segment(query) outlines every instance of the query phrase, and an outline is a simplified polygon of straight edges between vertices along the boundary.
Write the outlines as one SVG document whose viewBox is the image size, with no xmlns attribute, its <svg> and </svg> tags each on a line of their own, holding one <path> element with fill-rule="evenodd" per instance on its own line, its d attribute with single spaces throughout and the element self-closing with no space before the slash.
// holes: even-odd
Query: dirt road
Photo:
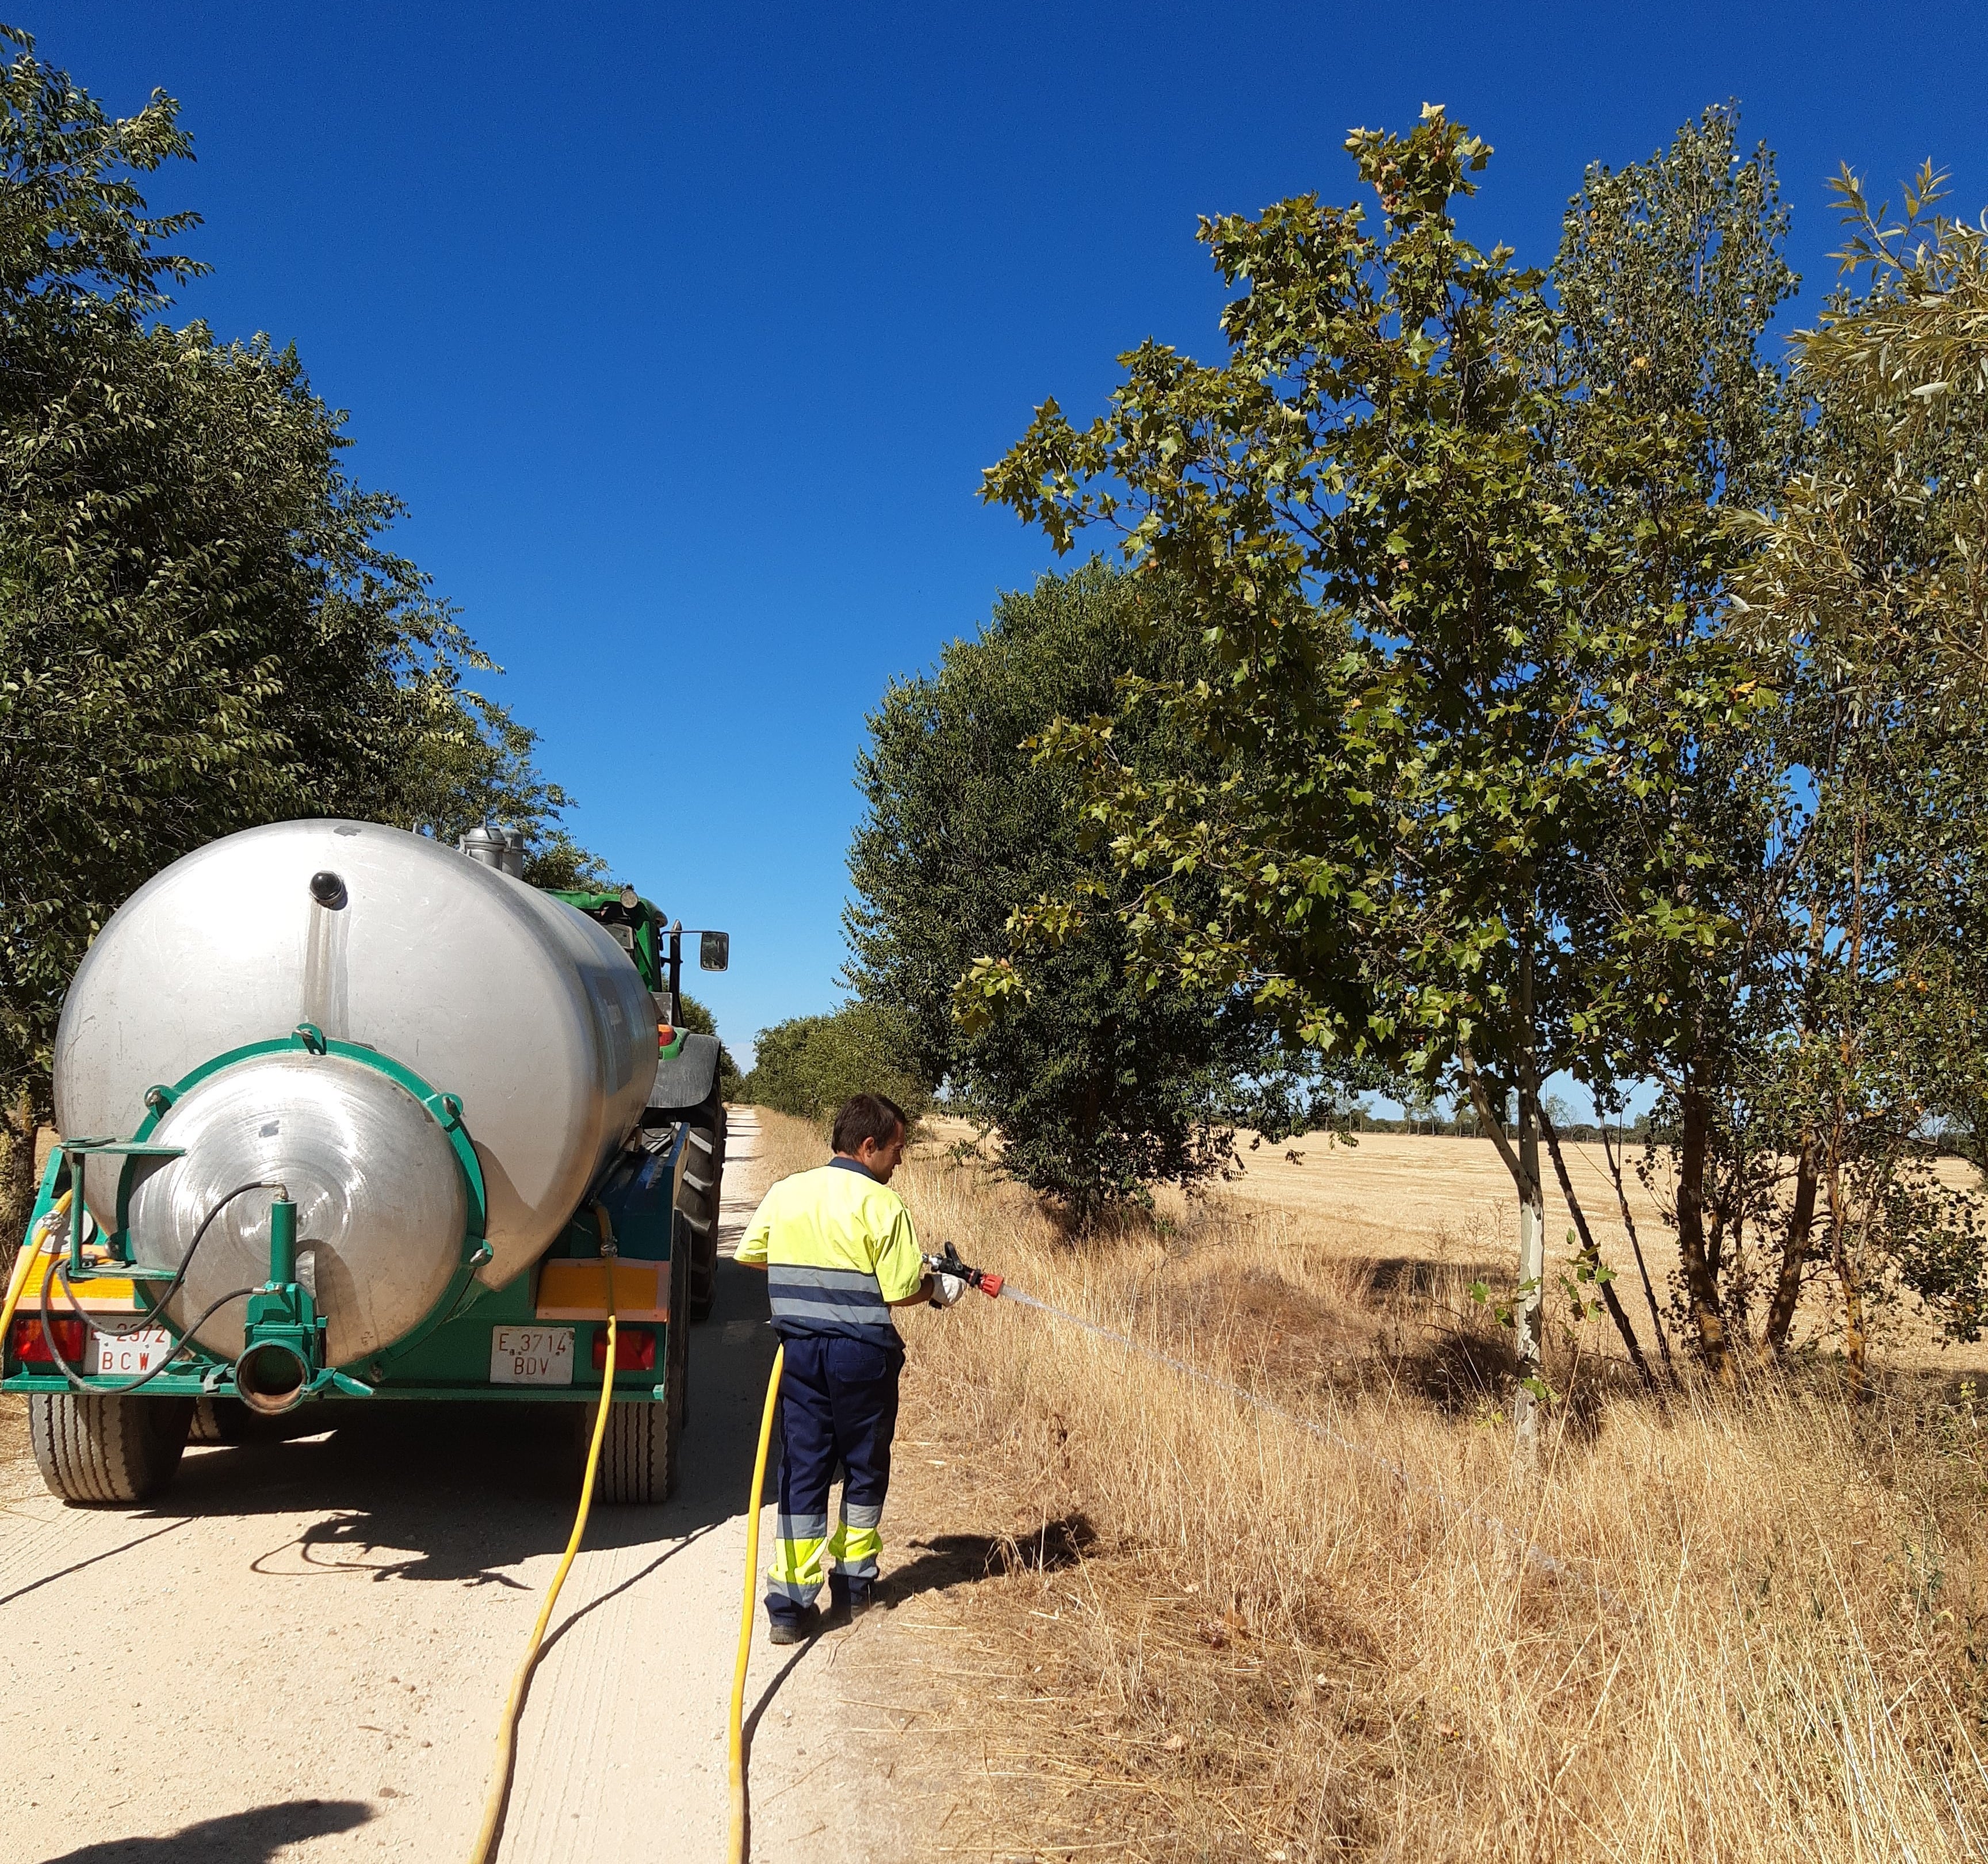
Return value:
<svg viewBox="0 0 1988 1864">
<path fill-rule="evenodd" d="M 575 1488 L 561 1470 L 557 1421 L 519 1410 L 453 1413 L 425 1408 L 277 1446 L 193 1449 L 160 1506 L 121 1512 L 66 1508 L 45 1494 L 29 1462 L 0 1463 L 0 1743 L 13 1785 L 0 1822 L 0 1864 L 234 1864 L 461 1858 L 478 1822 L 492 1740 L 507 1683 L 570 1527 Z M 501 1857 L 505 1864 L 721 1859 L 728 1808 L 725 1720 L 736 1632 L 752 1449 L 772 1353 L 762 1278 L 722 1261 L 715 1317 L 693 1335 L 685 1475 L 673 1501 L 657 1509 L 597 1509 L 532 1690 Z M 753 1762 L 755 1859 L 816 1864 L 884 1855 L 834 1803 L 840 1768 L 806 1752 L 843 1642 L 863 1627 L 793 1653 L 756 1643 L 748 1704 L 767 1720 Z M 724 1213 L 727 1255 L 761 1190 L 752 1115 L 735 1112 Z"/>
</svg>

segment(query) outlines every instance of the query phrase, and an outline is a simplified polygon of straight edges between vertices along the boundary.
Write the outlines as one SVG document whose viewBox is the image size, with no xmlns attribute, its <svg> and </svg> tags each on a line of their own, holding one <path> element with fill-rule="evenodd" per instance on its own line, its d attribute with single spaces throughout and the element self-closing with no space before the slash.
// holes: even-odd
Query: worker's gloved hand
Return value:
<svg viewBox="0 0 1988 1864">
<path fill-rule="evenodd" d="M 960 1277 L 940 1272 L 933 1277 L 934 1289 L 928 1304 L 936 1308 L 948 1308 L 956 1303 L 964 1293 L 966 1284 Z"/>
</svg>

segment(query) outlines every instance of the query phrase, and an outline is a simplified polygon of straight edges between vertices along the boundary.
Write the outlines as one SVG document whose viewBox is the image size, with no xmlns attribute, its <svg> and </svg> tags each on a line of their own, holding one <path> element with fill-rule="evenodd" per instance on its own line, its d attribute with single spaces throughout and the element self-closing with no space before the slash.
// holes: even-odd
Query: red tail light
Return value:
<svg viewBox="0 0 1988 1864">
<path fill-rule="evenodd" d="M 24 1364 L 54 1365 L 54 1362 L 39 1315 L 16 1315 L 9 1336 L 10 1354 Z M 82 1360 L 86 1343 L 86 1323 L 75 1318 L 52 1318 L 49 1326 L 63 1358 L 73 1366 Z"/>
<path fill-rule="evenodd" d="M 656 1335 L 653 1329 L 621 1325 L 617 1328 L 616 1346 L 616 1371 L 653 1371 L 655 1364 Z M 607 1334 L 604 1328 L 594 1334 L 591 1362 L 596 1372 L 605 1370 Z"/>
</svg>

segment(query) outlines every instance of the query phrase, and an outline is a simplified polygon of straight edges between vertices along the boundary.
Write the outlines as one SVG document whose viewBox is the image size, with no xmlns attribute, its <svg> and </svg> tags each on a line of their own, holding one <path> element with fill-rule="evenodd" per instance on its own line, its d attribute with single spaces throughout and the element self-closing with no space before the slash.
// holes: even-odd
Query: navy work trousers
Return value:
<svg viewBox="0 0 1988 1864">
<path fill-rule="evenodd" d="M 810 1610 L 822 1583 L 824 1553 L 836 1565 L 835 1591 L 860 1598 L 877 1578 L 881 1517 L 888 1484 L 903 1351 L 840 1336 L 788 1335 L 781 1388 L 782 1460 L 776 1554 L 767 1576 L 766 1607 L 775 1622 L 797 1622 Z M 827 1520 L 829 1493 L 839 1462 L 845 1470 L 840 1524 L 831 1539 Z"/>
</svg>

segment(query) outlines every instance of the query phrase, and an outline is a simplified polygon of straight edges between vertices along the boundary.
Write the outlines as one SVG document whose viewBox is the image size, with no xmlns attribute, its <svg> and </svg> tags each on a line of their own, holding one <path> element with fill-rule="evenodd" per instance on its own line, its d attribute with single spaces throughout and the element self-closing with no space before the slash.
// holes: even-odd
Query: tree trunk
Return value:
<svg viewBox="0 0 1988 1864">
<path fill-rule="evenodd" d="M 39 1187 L 34 1156 L 42 1111 L 29 1088 L 22 1086 L 9 1102 L 0 1103 L 0 1145 L 4 1145 L 4 1160 L 0 1160 L 0 1287 L 4 1286 L 25 1233 Z"/>
<path fill-rule="evenodd" d="M 1529 1450 L 1536 1433 L 1532 1393 L 1522 1382 L 1537 1375 L 1537 1351 L 1533 1324 L 1537 1307 L 1537 1287 L 1530 1301 L 1523 1290 L 1526 1280 L 1539 1272 L 1526 1265 L 1543 1257 L 1543 1211 L 1537 1173 L 1537 1139 L 1533 1143 L 1533 1173 L 1526 1172 L 1523 1128 L 1520 1149 L 1515 1151 L 1467 1044 L 1459 1048 L 1459 1061 L 1479 1118 L 1513 1179 L 1520 1199 L 1520 1294 L 1514 1301 L 1515 1348 L 1521 1382 L 1514 1398 L 1514 1421 L 1522 1451 Z M 1523 1116 L 1524 1096 L 1520 1097 Z"/>
<path fill-rule="evenodd" d="M 1827 1192 L 1830 1217 L 1832 1268 L 1838 1278 L 1843 1301 L 1845 1328 L 1845 1355 L 1849 1370 L 1850 1390 L 1853 1399 L 1861 1398 L 1865 1391 L 1867 1346 L 1861 1288 L 1848 1245 L 1848 1229 L 1842 1208 L 1840 1165 L 1832 1158 L 1827 1179 Z"/>
<path fill-rule="evenodd" d="M 1593 1271 L 1604 1269 L 1598 1246 L 1577 1197 L 1562 1152 L 1558 1135 L 1543 1107 L 1539 1120 L 1556 1174 L 1581 1241 L 1583 1260 Z M 1636 1334 L 1614 1291 L 1612 1277 L 1604 1279 L 1598 1274 L 1596 1286 L 1637 1372 L 1646 1385 L 1654 1388 L 1657 1382 L 1644 1355 Z"/>
<path fill-rule="evenodd" d="M 1521 1437 L 1529 1441 L 1536 1431 L 1533 1392 L 1523 1382 L 1538 1379 L 1541 1372 L 1540 1317 L 1542 1313 L 1544 1261 L 1544 1220 L 1543 1185 L 1540 1176 L 1537 1099 L 1522 1088 L 1520 1097 L 1519 1153 L 1524 1173 L 1519 1217 L 1519 1285 L 1514 1301 L 1515 1342 L 1519 1355 L 1521 1382 L 1515 1399 L 1515 1418 Z"/>
<path fill-rule="evenodd" d="M 1688 1073 L 1679 1097 L 1682 1130 L 1676 1210 L 1681 1259 L 1692 1319 L 1706 1361 L 1723 1385 L 1731 1387 L 1736 1382 L 1716 1278 L 1709 1259 L 1704 1217 L 1704 1186 L 1709 1136 L 1709 1111 L 1702 1090 Z"/>
<path fill-rule="evenodd" d="M 1777 1360 L 1783 1356 L 1799 1299 L 1802 1275 L 1812 1235 L 1818 1186 L 1820 1150 L 1816 1133 L 1807 1130 L 1797 1158 L 1795 1192 L 1764 1335 L 1764 1348 Z M 1821 967 L 1826 949 L 1827 915 L 1813 895 L 1808 902 L 1809 925 L 1803 981 L 1803 1013 L 1800 1041 L 1804 1048 L 1814 1037 L 1821 995 Z"/>
<path fill-rule="evenodd" d="M 1807 1136 L 1797 1159 L 1794 1196 L 1782 1248 L 1777 1277 L 1766 1323 L 1763 1345 L 1767 1353 L 1777 1360 L 1783 1356 L 1800 1291 L 1802 1271 L 1806 1263 L 1814 1223 L 1818 1187 L 1816 1144 L 1813 1135 Z"/>
<path fill-rule="evenodd" d="M 1675 1375 L 1669 1343 L 1626 1194 L 1619 1158 L 1608 1141 L 1605 1120 L 1598 1099 L 1595 1109 L 1602 1134 L 1602 1142 L 1618 1199 L 1619 1210 L 1631 1248 L 1666 1375 Z"/>
</svg>

